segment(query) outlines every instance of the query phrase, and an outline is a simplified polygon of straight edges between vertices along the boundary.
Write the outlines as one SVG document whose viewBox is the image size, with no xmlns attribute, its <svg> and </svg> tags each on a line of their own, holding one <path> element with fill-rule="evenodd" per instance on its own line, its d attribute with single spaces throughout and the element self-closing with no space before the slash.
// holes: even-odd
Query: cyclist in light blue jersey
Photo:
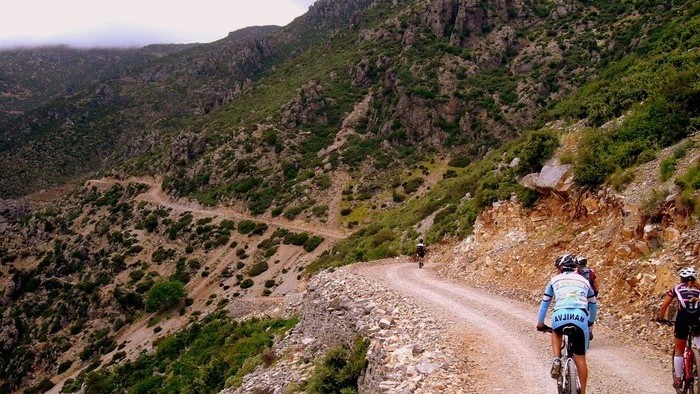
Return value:
<svg viewBox="0 0 700 394">
<path fill-rule="evenodd" d="M 561 368 L 561 352 L 563 327 L 568 326 L 576 327 L 575 333 L 569 337 L 573 348 L 573 356 L 578 372 L 581 388 L 581 394 L 585 394 L 588 371 L 585 355 L 589 344 L 589 328 L 595 322 L 597 313 L 597 301 L 589 282 L 582 276 L 576 272 L 577 266 L 575 257 L 571 254 L 566 254 L 557 258 L 555 265 L 559 273 L 551 279 L 545 288 L 540 307 L 536 326 L 540 330 L 545 327 L 544 321 L 553 297 L 555 302 L 551 320 L 552 330 L 552 350 L 555 357 L 552 367 L 551 374 L 554 379 L 558 378 Z"/>
</svg>

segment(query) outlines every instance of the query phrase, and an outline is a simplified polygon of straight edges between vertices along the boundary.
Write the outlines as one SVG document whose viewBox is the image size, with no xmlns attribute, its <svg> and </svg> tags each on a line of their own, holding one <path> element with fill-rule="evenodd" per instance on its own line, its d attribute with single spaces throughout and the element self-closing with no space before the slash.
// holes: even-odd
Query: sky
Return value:
<svg viewBox="0 0 700 394">
<path fill-rule="evenodd" d="M 141 46 L 158 43 L 207 43 L 223 38 L 230 32 L 247 26 L 264 25 L 286 25 L 305 12 L 315 0 L 11 0 L 3 3 L 0 27 L 0 48 L 9 48 L 21 46 L 66 45 L 77 47 L 110 47 Z"/>
</svg>

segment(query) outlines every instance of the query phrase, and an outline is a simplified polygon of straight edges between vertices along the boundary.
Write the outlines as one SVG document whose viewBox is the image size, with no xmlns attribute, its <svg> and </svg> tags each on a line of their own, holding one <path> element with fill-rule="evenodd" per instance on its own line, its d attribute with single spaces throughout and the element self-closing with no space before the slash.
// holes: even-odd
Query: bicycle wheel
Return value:
<svg viewBox="0 0 700 394">
<path fill-rule="evenodd" d="M 682 392 L 685 394 L 696 394 L 696 382 L 697 374 L 695 370 L 695 368 L 693 368 L 692 374 L 689 378 L 685 378 L 682 384 Z"/>
<path fill-rule="evenodd" d="M 570 358 L 567 359 L 566 376 L 565 374 L 566 385 L 565 394 L 579 394 L 580 390 L 579 387 L 579 383 L 577 371 L 574 361 Z"/>
</svg>

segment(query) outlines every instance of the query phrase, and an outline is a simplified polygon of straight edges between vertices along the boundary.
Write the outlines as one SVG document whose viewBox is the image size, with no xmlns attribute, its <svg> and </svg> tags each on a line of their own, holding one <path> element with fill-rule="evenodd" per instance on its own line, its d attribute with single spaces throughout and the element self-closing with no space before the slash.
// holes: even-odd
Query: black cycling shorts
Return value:
<svg viewBox="0 0 700 394">
<path fill-rule="evenodd" d="M 674 335 L 675 338 L 684 340 L 687 339 L 690 329 L 691 324 L 696 327 L 699 323 L 700 313 L 690 313 L 687 311 L 682 309 L 678 311 L 675 322 Z M 698 335 L 699 333 L 695 331 L 694 335 Z"/>
<path fill-rule="evenodd" d="M 570 342 L 572 346 L 572 351 L 574 355 L 586 355 L 586 340 L 584 331 L 579 327 L 573 324 L 567 324 L 563 326 L 556 329 L 555 330 L 558 334 L 563 335 L 564 328 L 569 327 L 573 327 L 574 331 L 568 334 Z"/>
</svg>

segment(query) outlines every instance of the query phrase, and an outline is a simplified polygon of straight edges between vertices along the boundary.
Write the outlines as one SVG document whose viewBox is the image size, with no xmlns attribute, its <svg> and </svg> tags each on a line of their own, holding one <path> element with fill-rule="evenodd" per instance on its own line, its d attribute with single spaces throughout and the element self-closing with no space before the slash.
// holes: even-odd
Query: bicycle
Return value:
<svg viewBox="0 0 700 394">
<path fill-rule="evenodd" d="M 572 345 L 568 337 L 576 330 L 576 326 L 571 325 L 563 327 L 561 361 L 562 359 L 561 369 L 557 380 L 558 394 L 580 394 L 581 387 L 576 366 L 573 357 Z M 551 333 L 553 329 L 546 325 L 538 331 Z"/>
<path fill-rule="evenodd" d="M 700 357 L 698 353 L 698 349 L 693 345 L 693 334 L 700 332 L 700 324 L 691 324 L 683 354 L 683 372 L 680 383 L 676 390 L 677 394 L 693 394 L 700 393 L 700 389 L 696 385 L 696 381 L 698 376 L 697 361 Z M 663 320 L 657 320 L 657 322 L 673 326 L 675 321 Z M 672 367 L 672 376 L 675 381 L 675 374 Z M 672 352 L 672 365 L 673 367 L 673 362 L 674 352 Z"/>
<path fill-rule="evenodd" d="M 419 268 L 422 268 L 424 265 L 424 257 L 419 255 L 417 255 L 416 258 L 418 262 Z"/>
</svg>

